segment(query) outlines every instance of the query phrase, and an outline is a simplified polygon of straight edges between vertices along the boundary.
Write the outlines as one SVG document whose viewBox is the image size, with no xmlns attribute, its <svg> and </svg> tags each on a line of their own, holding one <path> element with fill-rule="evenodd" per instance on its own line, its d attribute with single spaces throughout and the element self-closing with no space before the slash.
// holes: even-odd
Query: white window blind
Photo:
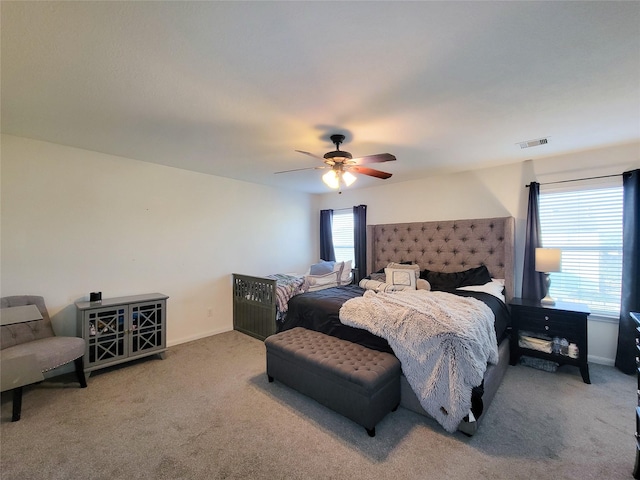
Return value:
<svg viewBox="0 0 640 480">
<path fill-rule="evenodd" d="M 354 230 L 353 211 L 350 209 L 335 211 L 333 215 L 332 231 L 335 255 L 337 262 L 350 260 L 354 261 Z"/>
<path fill-rule="evenodd" d="M 558 248 L 562 250 L 561 272 L 551 272 L 550 295 L 557 300 L 587 304 L 592 314 L 608 317 L 618 318 L 620 309 L 622 257 L 622 186 L 583 189 L 570 191 L 557 191 L 541 192 L 539 201 L 542 246 L 549 248 Z"/>
</svg>

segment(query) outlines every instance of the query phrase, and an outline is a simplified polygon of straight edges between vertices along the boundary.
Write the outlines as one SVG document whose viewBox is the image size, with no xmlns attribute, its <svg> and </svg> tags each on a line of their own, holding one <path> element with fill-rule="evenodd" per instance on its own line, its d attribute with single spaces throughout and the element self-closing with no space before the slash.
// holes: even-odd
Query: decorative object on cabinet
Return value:
<svg viewBox="0 0 640 480">
<path fill-rule="evenodd" d="M 545 297 L 540 302 L 544 305 L 555 305 L 555 300 L 549 295 L 550 286 L 551 282 L 550 277 L 550 272 L 561 272 L 561 250 L 553 248 L 535 248 L 535 265 L 536 271 L 544 273 L 545 277 Z"/>
<path fill-rule="evenodd" d="M 104 299 L 99 303 L 87 301 L 76 302 L 78 317 L 78 332 L 86 342 L 85 359 L 85 373 L 105 367 L 156 354 L 163 358 L 166 350 L 166 301 L 169 297 L 160 293 L 147 294 Z"/>
<path fill-rule="evenodd" d="M 521 355 L 543 359 L 560 364 L 567 364 L 579 367 L 584 382 L 590 384 L 590 380 L 587 359 L 588 355 L 587 342 L 587 318 L 590 312 L 586 305 L 573 303 L 557 302 L 553 306 L 543 304 L 539 301 L 515 298 L 510 301 L 512 325 L 511 348 L 511 365 L 516 365 Z"/>
</svg>

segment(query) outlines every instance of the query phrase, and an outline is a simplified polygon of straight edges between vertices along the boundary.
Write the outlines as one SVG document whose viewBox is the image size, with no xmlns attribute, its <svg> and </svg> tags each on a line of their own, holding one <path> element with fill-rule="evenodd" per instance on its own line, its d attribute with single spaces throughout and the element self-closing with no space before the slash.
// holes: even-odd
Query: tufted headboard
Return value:
<svg viewBox="0 0 640 480">
<path fill-rule="evenodd" d="M 504 278 L 507 302 L 513 297 L 514 287 L 514 226 L 515 222 L 513 216 L 493 218 L 387 224 L 367 225 L 367 274 L 385 267 L 390 262 L 411 262 L 419 265 L 421 269 L 444 272 L 456 272 L 485 264 L 493 278 Z"/>
</svg>

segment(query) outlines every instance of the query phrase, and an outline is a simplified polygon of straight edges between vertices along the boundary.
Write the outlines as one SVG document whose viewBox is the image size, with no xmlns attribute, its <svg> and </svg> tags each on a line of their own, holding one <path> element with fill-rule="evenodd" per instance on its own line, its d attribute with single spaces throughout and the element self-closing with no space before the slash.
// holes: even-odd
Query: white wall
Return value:
<svg viewBox="0 0 640 480">
<path fill-rule="evenodd" d="M 520 289 L 524 227 L 528 192 L 524 185 L 534 180 L 542 182 L 618 173 L 640 167 L 640 143 L 529 161 L 518 164 L 438 176 L 396 184 L 382 184 L 377 187 L 311 196 L 48 143 L 2 135 L 0 146 L 1 175 L 0 296 L 31 293 L 45 296 L 56 330 L 62 334 L 75 334 L 75 301 L 88 299 L 88 292 L 101 290 L 106 297 L 155 292 L 168 294 L 168 345 L 172 345 L 232 329 L 231 273 L 264 274 L 286 271 L 303 271 L 318 258 L 318 211 L 323 208 L 346 208 L 358 204 L 368 204 L 368 224 L 513 215 L 516 219 L 516 292 Z M 590 319 L 589 351 L 591 361 L 613 364 L 618 324 Z"/>
<path fill-rule="evenodd" d="M 516 219 L 515 281 L 516 295 L 521 292 L 522 268 L 524 252 L 524 231 L 527 213 L 528 189 L 524 186 L 533 181 L 544 182 L 617 174 L 640 167 L 640 142 L 624 145 L 526 161 L 522 163 L 437 176 L 419 180 L 394 184 L 386 184 L 381 180 L 380 186 L 363 189 L 344 189 L 342 194 L 332 193 L 324 194 L 320 200 L 320 209 L 334 209 L 347 208 L 359 204 L 367 204 L 367 223 L 371 224 L 512 216 Z M 612 365 L 615 357 L 618 323 L 593 317 L 589 321 L 589 355 L 590 361 Z"/>
<path fill-rule="evenodd" d="M 17 137 L 2 135 L 1 140 L 1 296 L 29 294 L 43 295 L 58 334 L 75 334 L 75 301 L 88 299 L 89 291 L 102 291 L 103 298 L 157 292 L 169 295 L 167 343 L 172 345 L 232 329 L 232 305 L 231 272 L 266 275 L 282 271 L 304 271 L 317 255 L 318 229 L 312 213 L 318 210 L 316 196 L 283 191 L 248 183 Z"/>
</svg>

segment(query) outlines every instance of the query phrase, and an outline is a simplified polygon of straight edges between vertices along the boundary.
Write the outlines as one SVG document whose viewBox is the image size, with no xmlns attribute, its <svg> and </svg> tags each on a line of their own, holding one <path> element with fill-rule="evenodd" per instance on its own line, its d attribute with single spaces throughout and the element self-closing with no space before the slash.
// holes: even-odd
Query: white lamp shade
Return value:
<svg viewBox="0 0 640 480">
<path fill-rule="evenodd" d="M 561 272 L 561 250 L 554 248 L 535 248 L 535 267 L 536 271 L 548 273 L 549 272 Z"/>
<path fill-rule="evenodd" d="M 331 188 L 335 189 L 339 188 L 339 178 L 336 171 L 332 169 L 333 170 L 330 170 L 322 176 L 322 178 L 325 184 Z"/>
<path fill-rule="evenodd" d="M 351 185 L 355 182 L 356 178 L 356 177 L 346 170 L 342 175 L 342 178 L 347 187 Z"/>
</svg>

